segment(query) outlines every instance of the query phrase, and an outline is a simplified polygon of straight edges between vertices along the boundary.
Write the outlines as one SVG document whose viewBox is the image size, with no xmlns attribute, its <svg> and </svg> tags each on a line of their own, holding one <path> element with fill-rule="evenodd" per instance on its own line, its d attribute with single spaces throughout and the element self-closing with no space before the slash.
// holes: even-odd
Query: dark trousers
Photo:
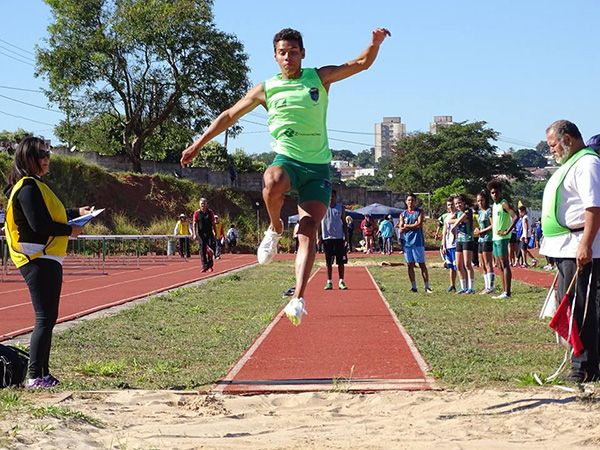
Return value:
<svg viewBox="0 0 600 450">
<path fill-rule="evenodd" d="M 182 258 L 185 257 L 189 258 L 191 256 L 190 253 L 190 239 L 188 238 L 179 238 L 179 253 Z"/>
<path fill-rule="evenodd" d="M 597 286 L 600 279 L 600 259 L 593 259 L 593 261 L 585 266 L 579 274 L 576 285 L 570 296 L 571 302 L 575 296 L 574 314 L 580 333 L 580 337 L 585 349 L 580 356 L 572 358 L 572 368 L 577 369 L 583 369 L 594 372 L 598 370 L 599 358 L 598 352 L 600 335 L 599 328 Z M 562 300 L 574 275 L 577 271 L 575 259 L 567 258 L 555 258 L 559 273 L 558 278 L 558 298 Z M 588 300 L 587 310 L 585 309 L 586 299 Z"/>
<path fill-rule="evenodd" d="M 214 249 L 213 247 L 214 243 L 214 239 L 212 235 L 199 235 L 198 238 L 201 259 L 203 270 L 207 270 L 213 267 L 213 261 Z"/>
<path fill-rule="evenodd" d="M 58 316 L 59 302 L 62 285 L 63 270 L 61 264 L 53 260 L 41 258 L 37 258 L 21 267 L 20 271 L 28 286 L 35 314 L 35 323 L 30 342 L 30 358 L 28 372 L 28 378 L 38 378 L 49 374 L 49 360 L 53 329 L 56 323 Z"/>
</svg>

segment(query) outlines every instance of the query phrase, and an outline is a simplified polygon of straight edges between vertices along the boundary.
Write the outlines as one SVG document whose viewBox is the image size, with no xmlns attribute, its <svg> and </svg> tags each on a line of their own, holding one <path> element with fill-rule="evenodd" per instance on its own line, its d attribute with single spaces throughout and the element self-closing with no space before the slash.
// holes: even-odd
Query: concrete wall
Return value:
<svg viewBox="0 0 600 450">
<path fill-rule="evenodd" d="M 234 187 L 244 191 L 261 192 L 263 187 L 262 178 L 262 173 L 257 172 L 237 174 L 235 181 L 232 183 L 228 172 L 215 172 L 205 168 L 198 167 L 182 168 L 178 163 L 171 163 L 147 161 L 142 161 L 142 172 L 146 174 L 161 173 L 191 180 L 201 184 L 205 183 L 217 187 Z M 385 190 L 377 191 L 371 191 L 361 187 L 347 187 L 342 184 L 334 183 L 334 187 L 337 191 L 339 201 L 345 204 L 358 204 L 364 206 L 375 202 L 396 207 L 404 208 L 405 193 L 397 193 Z M 70 152 L 66 149 L 54 148 L 55 153 L 67 156 L 77 156 L 96 164 L 110 171 L 131 171 L 131 163 L 124 155 L 110 156 L 105 156 L 92 152 Z"/>
</svg>

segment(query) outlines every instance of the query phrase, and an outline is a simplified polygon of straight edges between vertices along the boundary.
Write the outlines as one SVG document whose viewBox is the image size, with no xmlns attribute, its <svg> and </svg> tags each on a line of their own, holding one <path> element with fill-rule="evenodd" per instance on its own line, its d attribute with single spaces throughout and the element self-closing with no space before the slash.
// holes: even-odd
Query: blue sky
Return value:
<svg viewBox="0 0 600 450">
<path fill-rule="evenodd" d="M 362 134 L 330 132 L 331 148 L 358 152 L 373 145 L 373 127 L 385 116 L 401 116 L 409 131 L 427 130 L 433 115 L 452 115 L 455 121 L 483 120 L 502 134 L 499 149 L 532 147 L 543 139 L 546 126 L 554 120 L 564 118 L 575 121 L 585 138 L 600 132 L 600 48 L 600 2 L 596 0 L 575 0 L 568 2 L 532 0 L 518 2 L 505 0 L 488 1 L 460 0 L 445 2 L 431 0 L 362 2 L 305 0 L 301 2 L 216 0 L 214 11 L 217 28 L 235 35 L 242 41 L 249 56 L 250 80 L 254 85 L 277 73 L 271 42 L 274 33 L 283 27 L 294 27 L 303 33 L 307 55 L 303 65 L 309 67 L 340 64 L 357 56 L 369 43 L 371 30 L 378 26 L 387 27 L 393 34 L 382 46 L 378 59 L 370 70 L 331 86 L 328 128 Z M 0 0 L 0 11 L 4 24 L 0 32 L 0 130 L 13 130 L 20 127 L 53 138 L 52 128 L 61 118 L 60 114 L 15 102 L 7 97 L 48 108 L 43 94 L 6 88 L 35 89 L 46 85 L 43 79 L 34 77 L 33 46 L 43 43 L 50 20 L 49 8 L 40 0 Z M 241 148 L 250 153 L 270 151 L 270 138 L 264 125 L 266 114 L 261 107 L 245 118 L 258 124 L 243 122 L 245 133 L 230 142 L 230 148 Z"/>
</svg>

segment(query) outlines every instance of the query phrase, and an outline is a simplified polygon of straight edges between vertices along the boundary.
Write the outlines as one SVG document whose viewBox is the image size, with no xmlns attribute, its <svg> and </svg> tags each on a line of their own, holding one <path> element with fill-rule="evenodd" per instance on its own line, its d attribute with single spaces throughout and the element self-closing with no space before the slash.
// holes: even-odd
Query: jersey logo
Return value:
<svg viewBox="0 0 600 450">
<path fill-rule="evenodd" d="M 309 92 L 310 96 L 313 101 L 317 102 L 319 98 L 319 92 L 318 88 L 314 87 L 309 90 Z"/>
<path fill-rule="evenodd" d="M 286 128 L 281 134 L 287 137 L 291 138 L 297 135 L 298 133 L 294 130 L 290 128 Z"/>
</svg>

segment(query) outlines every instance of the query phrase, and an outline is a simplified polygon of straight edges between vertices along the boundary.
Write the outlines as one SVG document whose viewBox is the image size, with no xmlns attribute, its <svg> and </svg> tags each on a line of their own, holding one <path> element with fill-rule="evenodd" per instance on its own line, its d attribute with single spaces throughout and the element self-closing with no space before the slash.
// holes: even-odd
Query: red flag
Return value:
<svg viewBox="0 0 600 450">
<path fill-rule="evenodd" d="M 569 334 L 569 326 L 571 321 L 572 313 L 569 298 L 569 289 L 563 298 L 555 314 L 549 324 L 549 325 L 555 332 L 569 343 L 573 348 L 574 355 L 579 356 L 584 349 L 583 345 L 579 336 L 579 330 L 575 319 L 572 320 L 571 332 Z"/>
</svg>

